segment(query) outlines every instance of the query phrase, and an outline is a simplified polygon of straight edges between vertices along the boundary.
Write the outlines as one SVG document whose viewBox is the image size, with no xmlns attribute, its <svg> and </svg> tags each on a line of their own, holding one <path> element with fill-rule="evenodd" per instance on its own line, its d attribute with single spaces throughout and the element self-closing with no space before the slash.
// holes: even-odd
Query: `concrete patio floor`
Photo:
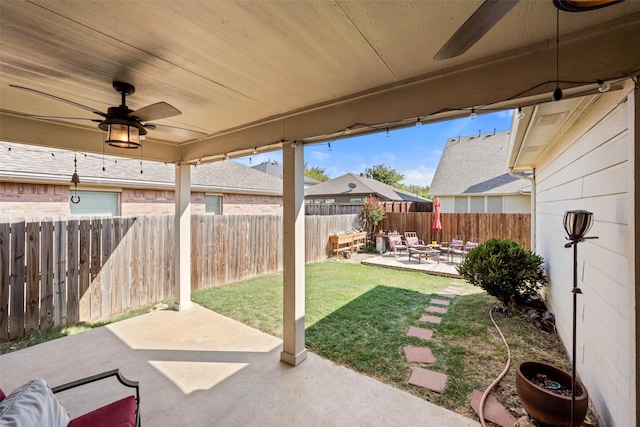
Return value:
<svg viewBox="0 0 640 427">
<path fill-rule="evenodd" d="M 428 274 L 454 278 L 461 278 L 456 269 L 459 264 L 458 259 L 451 261 L 447 260 L 446 256 L 440 256 L 439 264 L 435 259 L 431 258 L 426 260 L 422 259 L 420 263 L 414 258 L 409 259 L 408 255 L 404 252 L 395 256 L 390 252 L 387 253 L 363 259 L 360 262 L 365 265 L 373 265 L 400 270 L 413 271 L 420 271 Z"/>
<path fill-rule="evenodd" d="M 306 361 L 294 368 L 280 362 L 281 340 L 194 304 L 193 308 L 180 312 L 168 310 L 154 312 L 79 334 L 52 341 L 12 353 L 0 356 L 0 385 L 7 393 L 34 377 L 43 377 L 52 386 L 119 367 L 128 378 L 140 381 L 142 423 L 146 426 L 257 426 L 294 425 L 319 426 L 478 426 L 477 422 L 432 404 L 417 397 L 335 364 L 311 353 Z M 57 396 L 73 417 L 123 396 L 124 388 L 113 379 L 63 393 Z"/>
</svg>

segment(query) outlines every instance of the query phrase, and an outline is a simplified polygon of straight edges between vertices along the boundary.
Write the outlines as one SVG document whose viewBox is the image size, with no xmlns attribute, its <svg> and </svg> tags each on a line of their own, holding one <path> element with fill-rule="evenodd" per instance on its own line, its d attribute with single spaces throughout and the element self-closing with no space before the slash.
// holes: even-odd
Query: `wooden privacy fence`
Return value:
<svg viewBox="0 0 640 427">
<path fill-rule="evenodd" d="M 55 326 L 105 318 L 129 309 L 147 305 L 173 295 L 173 216 L 153 216 L 148 217 L 91 218 L 28 222 L 22 221 L 0 222 L 0 341 L 16 338 L 29 331 L 47 330 Z"/>
<path fill-rule="evenodd" d="M 362 205 L 357 204 L 336 203 L 332 204 L 305 204 L 305 211 L 306 215 L 330 215 L 353 214 L 360 214 L 362 209 Z M 386 212 L 433 212 L 433 201 L 421 202 L 393 201 L 384 201 L 379 203 L 382 205 Z"/>
<path fill-rule="evenodd" d="M 468 213 L 441 213 L 440 218 L 443 231 L 437 232 L 432 229 L 434 217 L 433 212 L 391 213 L 376 227 L 382 230 L 396 230 L 401 233 L 408 231 L 416 231 L 419 238 L 426 242 L 436 241 L 441 242 L 449 242 L 454 235 L 463 234 L 466 238 L 479 237 L 483 242 L 493 237 L 513 240 L 521 244 L 525 249 L 530 250 L 531 245 L 531 214 Z"/>
<path fill-rule="evenodd" d="M 174 216 L 161 216 L 67 219 L 27 222 L 19 220 L 0 222 L 0 341 L 13 339 L 31 331 L 47 330 L 55 326 L 105 318 L 121 312 L 155 303 L 174 296 Z M 282 216 L 227 216 L 197 215 L 192 217 L 192 289 L 202 289 L 282 270 Z M 360 227 L 358 214 L 330 216 L 306 216 L 306 262 L 316 262 L 329 257 L 329 235 Z"/>
</svg>

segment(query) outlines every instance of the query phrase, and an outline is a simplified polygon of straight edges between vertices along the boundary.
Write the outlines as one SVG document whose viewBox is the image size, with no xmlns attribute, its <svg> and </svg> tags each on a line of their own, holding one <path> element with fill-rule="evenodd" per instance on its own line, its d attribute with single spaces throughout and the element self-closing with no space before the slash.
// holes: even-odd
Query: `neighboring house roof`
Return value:
<svg viewBox="0 0 640 427">
<path fill-rule="evenodd" d="M 283 177 L 283 170 L 282 166 L 276 164 L 271 162 L 272 161 L 267 161 L 252 167 L 254 169 L 282 179 Z M 304 178 L 304 185 L 307 186 L 319 184 L 321 181 L 312 178 L 305 175 Z"/>
<path fill-rule="evenodd" d="M 140 160 L 105 155 L 104 157 L 92 154 L 86 156 L 82 153 L 77 153 L 77 170 L 81 184 L 142 188 L 175 189 L 175 165 L 145 161 L 141 165 Z M 0 142 L 0 148 L 3 152 L 0 161 L 0 180 L 19 182 L 33 182 L 59 184 L 69 184 L 74 170 L 74 152 L 57 149 Z M 244 166 L 231 160 L 227 160 L 195 166 L 191 170 L 191 190 L 231 193 L 282 195 L 282 180 L 262 172 Z"/>
<path fill-rule="evenodd" d="M 369 178 L 365 176 L 352 173 L 348 173 L 339 177 L 326 181 L 305 189 L 305 196 L 310 196 L 314 197 L 323 196 L 343 196 L 350 195 L 359 196 L 372 194 L 384 201 L 403 201 L 426 202 L 430 200 L 415 195 L 407 191 L 398 189 L 376 180 Z"/>
<path fill-rule="evenodd" d="M 434 196 L 455 195 L 483 195 L 488 194 L 501 195 L 518 194 L 522 192 L 530 192 L 531 188 L 530 184 L 527 180 L 515 178 L 509 174 L 505 165 L 508 151 L 510 131 L 453 138 L 448 139 L 445 146 L 430 187 L 429 194 Z"/>
</svg>

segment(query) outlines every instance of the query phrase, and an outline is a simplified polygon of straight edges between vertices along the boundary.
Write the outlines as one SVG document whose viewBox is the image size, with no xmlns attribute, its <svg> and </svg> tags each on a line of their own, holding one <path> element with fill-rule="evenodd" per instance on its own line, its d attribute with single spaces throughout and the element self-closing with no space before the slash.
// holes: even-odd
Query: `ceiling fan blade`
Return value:
<svg viewBox="0 0 640 427">
<path fill-rule="evenodd" d="M 440 60 L 452 58 L 463 54 L 481 38 L 512 9 L 517 4 L 519 0 L 486 0 L 452 36 L 437 53 L 434 57 L 435 60 Z"/>
<path fill-rule="evenodd" d="M 39 119 L 50 120 L 69 120 L 90 121 L 99 123 L 103 121 L 102 119 L 81 118 L 75 117 L 70 117 L 52 116 L 30 115 L 25 115 L 24 117 Z"/>
<path fill-rule="evenodd" d="M 176 108 L 165 102 L 159 102 L 141 108 L 128 114 L 128 115 L 132 117 L 137 117 L 141 121 L 158 120 L 175 116 L 181 114 L 181 111 Z"/>
<path fill-rule="evenodd" d="M 183 137 L 195 139 L 201 139 L 207 136 L 207 134 L 202 132 L 197 131 L 178 127 L 164 125 L 158 124 L 148 123 L 143 126 L 150 130 L 154 130 Z"/>
<path fill-rule="evenodd" d="M 77 103 L 73 101 L 69 100 L 50 94 L 33 89 L 26 87 L 15 85 L 9 85 L 12 87 L 30 92 L 39 95 L 43 96 L 62 102 L 69 104 L 76 107 L 81 108 L 106 118 L 106 113 L 104 113 L 91 107 L 86 106 L 82 104 Z"/>
</svg>

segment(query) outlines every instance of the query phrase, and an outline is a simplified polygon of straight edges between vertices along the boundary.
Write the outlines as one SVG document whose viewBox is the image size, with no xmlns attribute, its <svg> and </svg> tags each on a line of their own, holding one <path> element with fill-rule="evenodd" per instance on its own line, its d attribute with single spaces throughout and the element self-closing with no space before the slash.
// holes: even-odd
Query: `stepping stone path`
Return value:
<svg viewBox="0 0 640 427">
<path fill-rule="evenodd" d="M 407 334 L 409 336 L 417 337 L 422 339 L 427 340 L 431 339 L 433 332 L 431 329 L 421 328 L 413 326 L 411 326 Z"/>
<path fill-rule="evenodd" d="M 430 348 L 428 347 L 406 346 L 405 345 L 404 350 L 406 359 L 410 362 L 416 362 L 428 364 L 432 364 L 435 362 L 435 358 Z"/>
<path fill-rule="evenodd" d="M 413 385 L 419 386 L 442 394 L 446 386 L 447 375 L 420 367 L 413 367 L 411 375 L 408 382 Z M 430 306 L 426 308 L 426 312 L 444 315 L 448 311 L 446 307 L 450 305 L 450 301 L 462 292 L 464 289 L 456 284 L 453 284 L 441 292 L 437 294 L 440 298 L 432 298 Z M 435 358 L 430 348 L 425 346 L 405 346 L 404 349 L 405 356 L 409 362 L 428 364 L 435 363 Z M 429 329 L 411 326 L 407 334 L 409 336 L 421 338 L 425 340 L 430 340 L 434 331 Z M 435 324 L 441 323 L 443 317 L 435 315 L 426 314 L 419 318 L 420 322 L 425 322 Z"/>
<path fill-rule="evenodd" d="M 516 420 L 497 400 L 493 395 L 489 394 L 485 402 L 483 413 L 485 419 L 502 427 L 514 427 Z M 476 413 L 479 415 L 479 405 L 483 394 L 484 393 L 475 389 L 472 393 L 470 404 Z"/>
<path fill-rule="evenodd" d="M 445 390 L 448 375 L 415 366 L 412 370 L 408 383 L 440 393 Z M 493 395 L 489 395 L 485 402 L 483 413 L 485 419 L 502 427 L 515 427 L 516 419 L 501 405 Z M 426 308 L 426 312 L 445 315 L 448 311 L 446 307 L 450 305 L 450 301 L 460 294 L 464 289 L 455 283 L 436 294 L 443 299 L 432 298 L 430 302 L 432 305 Z M 435 364 L 435 358 L 430 348 L 425 346 L 408 346 L 404 347 L 405 356 L 408 362 L 426 364 Z M 412 326 L 407 333 L 408 336 L 420 338 L 426 340 L 431 340 L 434 330 Z M 479 404 L 483 393 L 475 389 L 471 397 L 470 404 L 475 412 L 479 414 Z M 421 316 L 420 321 L 436 324 L 441 323 L 442 317 L 430 314 Z"/>
</svg>

